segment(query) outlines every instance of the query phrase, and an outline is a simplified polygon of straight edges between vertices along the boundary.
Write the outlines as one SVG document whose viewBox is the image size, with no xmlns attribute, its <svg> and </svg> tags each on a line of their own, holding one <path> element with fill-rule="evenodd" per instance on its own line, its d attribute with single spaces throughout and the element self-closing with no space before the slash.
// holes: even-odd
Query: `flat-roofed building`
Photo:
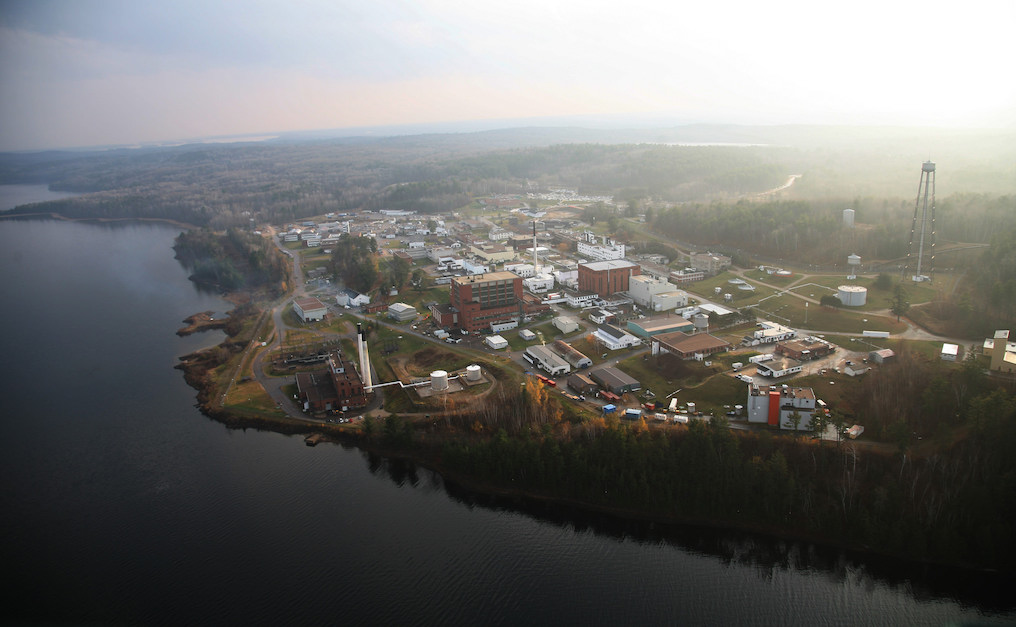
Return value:
<svg viewBox="0 0 1016 627">
<path fill-rule="evenodd" d="M 639 265 L 625 260 L 612 260 L 587 263 L 579 263 L 578 268 L 578 286 L 580 291 L 593 292 L 597 294 L 603 299 L 619 292 L 628 292 L 630 283 L 630 278 L 641 274 L 641 269 Z"/>
<path fill-rule="evenodd" d="M 658 318 L 636 319 L 627 321 L 627 330 L 639 337 L 643 338 L 647 338 L 658 335 L 679 332 L 690 333 L 694 331 L 695 327 L 692 322 L 680 316 L 670 316 L 668 317 Z"/>
<path fill-rule="evenodd" d="M 816 398 L 812 388 L 758 385 L 748 384 L 747 413 L 749 423 L 765 424 L 782 429 L 794 429 L 790 416 L 796 411 L 801 418 L 796 430 L 809 430 L 816 410 Z"/>
<path fill-rule="evenodd" d="M 831 354 L 835 349 L 834 345 L 820 338 L 810 337 L 794 339 L 777 343 L 774 352 L 800 361 L 805 361 L 819 358 Z"/>
<path fill-rule="evenodd" d="M 388 317 L 400 322 L 405 322 L 413 320 L 417 317 L 417 310 L 412 306 L 405 303 L 394 303 L 388 307 Z"/>
<path fill-rule="evenodd" d="M 522 278 L 513 273 L 504 271 L 452 278 L 450 293 L 450 305 L 456 312 L 456 327 L 472 332 L 488 328 L 491 322 L 502 322 L 510 319 L 519 320 L 523 313 L 523 299 Z"/>
<path fill-rule="evenodd" d="M 996 330 L 994 337 L 984 341 L 984 352 L 989 355 L 991 359 L 989 368 L 993 371 L 1008 373 L 1016 373 L 1016 343 L 1009 341 L 1010 335 L 1010 330 Z"/>
</svg>

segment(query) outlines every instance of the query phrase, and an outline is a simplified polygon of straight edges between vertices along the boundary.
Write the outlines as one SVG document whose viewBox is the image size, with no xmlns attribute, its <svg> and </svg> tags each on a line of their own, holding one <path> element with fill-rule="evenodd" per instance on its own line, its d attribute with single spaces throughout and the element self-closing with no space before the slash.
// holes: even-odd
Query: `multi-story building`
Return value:
<svg viewBox="0 0 1016 627">
<path fill-rule="evenodd" d="M 630 278 L 641 274 L 641 269 L 639 265 L 625 260 L 612 260 L 586 263 L 579 263 L 578 268 L 578 286 L 580 291 L 593 292 L 597 294 L 602 298 L 606 298 L 618 292 L 628 292 L 630 284 Z"/>
<path fill-rule="evenodd" d="M 619 260 L 624 258 L 625 254 L 625 246 L 622 244 L 598 245 L 580 241 L 577 244 L 577 251 L 578 255 L 591 259 L 603 261 L 610 260 Z"/>
<path fill-rule="evenodd" d="M 457 321 L 454 325 L 471 333 L 489 327 L 491 322 L 502 322 L 510 319 L 519 320 L 523 313 L 523 298 L 522 279 L 514 273 L 504 271 L 453 278 L 450 287 L 450 305 L 456 311 Z"/>
<path fill-rule="evenodd" d="M 812 388 L 793 388 L 782 386 L 771 386 L 748 384 L 747 413 L 749 422 L 766 424 L 783 429 L 793 429 L 791 415 L 796 411 L 801 418 L 796 430 L 809 430 L 816 410 L 816 397 Z"/>
<path fill-rule="evenodd" d="M 688 255 L 690 264 L 696 268 L 704 271 L 708 274 L 715 274 L 731 266 L 731 258 L 726 256 L 709 252 L 704 253 L 692 253 Z"/>
</svg>

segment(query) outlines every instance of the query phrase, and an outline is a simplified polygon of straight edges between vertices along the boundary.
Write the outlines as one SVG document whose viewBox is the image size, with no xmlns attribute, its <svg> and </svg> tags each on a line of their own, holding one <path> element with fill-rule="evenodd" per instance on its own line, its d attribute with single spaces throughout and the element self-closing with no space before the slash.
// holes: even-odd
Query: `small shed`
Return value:
<svg viewBox="0 0 1016 627">
<path fill-rule="evenodd" d="M 531 341 L 536 339 L 537 335 L 532 331 L 528 329 L 521 329 L 518 334 L 520 338 L 526 341 Z"/>
<path fill-rule="evenodd" d="M 959 353 L 959 346 L 956 344 L 948 343 L 944 343 L 941 350 L 940 356 L 942 360 L 951 361 L 956 361 Z"/>
<path fill-rule="evenodd" d="M 569 334 L 578 331 L 580 327 L 578 321 L 573 318 L 566 316 L 560 316 L 554 319 L 553 325 L 557 328 L 564 334 Z"/>
</svg>

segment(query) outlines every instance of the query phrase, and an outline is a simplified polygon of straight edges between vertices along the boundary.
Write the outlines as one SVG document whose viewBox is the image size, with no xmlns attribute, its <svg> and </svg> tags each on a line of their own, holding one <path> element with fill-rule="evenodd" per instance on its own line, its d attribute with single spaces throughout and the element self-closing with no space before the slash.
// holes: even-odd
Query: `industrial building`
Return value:
<svg viewBox="0 0 1016 627">
<path fill-rule="evenodd" d="M 303 297 L 294 300 L 294 311 L 301 320 L 305 322 L 319 321 L 324 319 L 327 313 L 327 307 L 319 299 L 312 297 Z"/>
<path fill-rule="evenodd" d="M 398 322 L 407 322 L 413 320 L 417 317 L 417 310 L 412 306 L 405 303 L 394 303 L 388 307 L 388 317 Z"/>
<path fill-rule="evenodd" d="M 349 288 L 347 288 L 340 291 L 336 297 L 336 302 L 339 306 L 358 307 L 369 304 L 371 299 L 367 296 Z"/>
<path fill-rule="evenodd" d="M 328 356 L 328 369 L 314 372 L 298 373 L 296 377 L 299 395 L 303 403 L 304 410 L 317 411 L 358 409 L 367 405 L 367 399 L 363 383 L 352 362 L 344 359 L 337 349 Z"/>
<path fill-rule="evenodd" d="M 805 361 L 819 358 L 832 353 L 835 349 L 835 345 L 820 338 L 812 337 L 789 340 L 777 343 L 774 352 L 800 361 Z"/>
<path fill-rule="evenodd" d="M 816 396 L 811 388 L 793 388 L 785 386 L 771 386 L 750 384 L 748 387 L 747 412 L 749 423 L 765 424 L 782 429 L 793 429 L 790 417 L 796 411 L 801 417 L 797 430 L 810 430 L 813 417 L 816 411 Z"/>
<path fill-rule="evenodd" d="M 695 330 L 695 326 L 693 322 L 680 316 L 669 316 L 667 317 L 629 320 L 626 324 L 626 328 L 635 335 L 642 338 L 649 338 L 658 335 L 679 332 L 692 334 Z"/>
<path fill-rule="evenodd" d="M 581 328 L 578 320 L 568 316 L 558 316 L 552 321 L 552 325 L 562 332 L 565 335 L 573 333 L 577 331 Z"/>
<path fill-rule="evenodd" d="M 504 271 L 452 278 L 450 292 L 450 304 L 455 314 L 455 326 L 470 332 L 479 331 L 489 327 L 491 322 L 501 322 L 511 319 L 517 320 L 523 316 L 523 300 L 522 279 L 513 273 Z"/>
<path fill-rule="evenodd" d="M 630 278 L 641 274 L 641 269 L 639 265 L 625 260 L 612 260 L 587 263 L 579 263 L 578 268 L 578 286 L 580 291 L 593 292 L 597 294 L 603 299 L 619 292 L 628 292 L 630 284 Z"/>
<path fill-rule="evenodd" d="M 802 364 L 798 361 L 786 358 L 776 359 L 771 361 L 757 364 L 756 371 L 758 375 L 771 378 L 779 378 L 799 373 L 803 370 Z"/>
<path fill-rule="evenodd" d="M 731 266 L 731 258 L 726 256 L 709 252 L 704 253 L 692 253 L 688 255 L 688 261 L 692 267 L 702 270 L 708 274 L 716 274 Z"/>
<path fill-rule="evenodd" d="M 576 373 L 569 376 L 567 380 L 567 386 L 578 394 L 592 396 L 599 390 L 599 385 L 588 376 L 580 373 Z"/>
<path fill-rule="evenodd" d="M 640 382 L 618 369 L 613 367 L 605 367 L 591 372 L 589 376 L 603 388 L 615 394 L 619 395 L 641 389 Z"/>
<path fill-rule="evenodd" d="M 732 344 L 721 339 L 705 333 L 691 335 L 681 332 L 675 332 L 651 337 L 651 354 L 655 355 L 668 353 L 673 354 L 682 359 L 700 359 L 706 356 L 732 349 Z"/>
<path fill-rule="evenodd" d="M 586 368 L 594 364 L 590 358 L 562 340 L 557 340 L 549 347 L 556 353 L 568 362 L 573 368 L 578 369 Z"/>
<path fill-rule="evenodd" d="M 572 367 L 562 358 L 545 346 L 531 346 L 526 348 L 523 357 L 530 363 L 546 371 L 552 376 L 556 376 L 569 373 Z"/>
<path fill-rule="evenodd" d="M 986 354 L 990 355 L 990 370 L 1005 373 L 1012 374 L 1016 373 L 1016 343 L 1009 342 L 1010 330 L 996 330 L 994 337 L 984 341 L 984 350 Z"/>
<path fill-rule="evenodd" d="M 633 335 L 627 333 L 609 325 L 604 325 L 599 326 L 593 334 L 594 338 L 610 350 L 618 350 L 634 346 L 641 344 L 641 340 Z"/>
</svg>

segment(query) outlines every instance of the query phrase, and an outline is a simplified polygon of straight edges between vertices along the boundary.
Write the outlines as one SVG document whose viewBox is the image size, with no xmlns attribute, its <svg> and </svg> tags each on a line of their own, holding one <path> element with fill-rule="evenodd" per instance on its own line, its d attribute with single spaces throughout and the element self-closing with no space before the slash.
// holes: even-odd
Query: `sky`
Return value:
<svg viewBox="0 0 1016 627">
<path fill-rule="evenodd" d="M 915 2 L 891 0 L 829 3 L 809 1 L 513 0 L 486 2 L 471 0 L 234 0 L 0 0 L 0 151 L 167 142 L 214 136 L 462 121 L 488 121 L 492 128 L 545 118 L 605 119 L 621 125 L 647 119 L 684 123 L 787 124 L 897 124 L 923 126 L 1016 127 L 1016 85 L 1011 37 L 1016 27 L 1016 1 Z"/>
</svg>

